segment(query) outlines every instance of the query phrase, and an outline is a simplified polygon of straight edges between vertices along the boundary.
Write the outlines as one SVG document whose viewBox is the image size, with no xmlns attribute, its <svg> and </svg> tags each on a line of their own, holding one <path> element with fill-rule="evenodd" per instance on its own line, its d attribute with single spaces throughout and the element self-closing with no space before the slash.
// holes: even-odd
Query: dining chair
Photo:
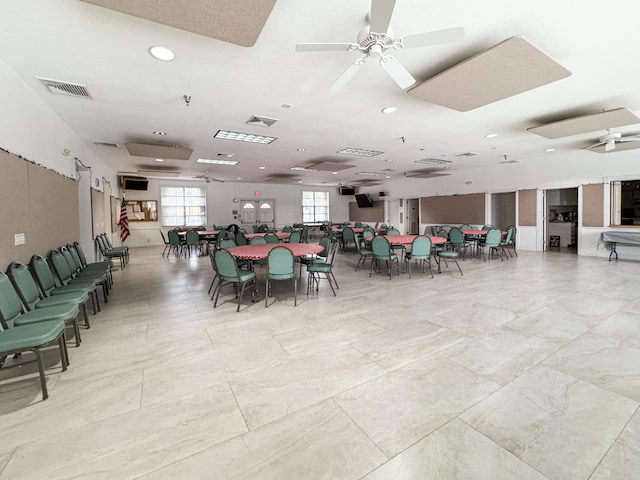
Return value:
<svg viewBox="0 0 640 480">
<path fill-rule="evenodd" d="M 173 229 L 168 231 L 167 235 L 170 246 L 168 256 L 172 249 L 176 255 L 181 256 L 182 251 L 184 244 L 181 240 L 177 230 Z"/>
<path fill-rule="evenodd" d="M 294 306 L 297 306 L 297 281 L 295 271 L 295 257 L 290 249 L 285 246 L 277 246 L 269 251 L 267 259 L 267 275 L 266 279 L 265 308 L 268 308 L 268 299 L 272 294 L 272 281 L 277 280 L 293 280 L 294 292 Z"/>
<path fill-rule="evenodd" d="M 202 254 L 201 241 L 200 236 L 197 230 L 189 230 L 186 234 L 186 239 L 185 237 L 187 249 L 189 256 L 191 256 L 192 247 L 198 251 Z"/>
<path fill-rule="evenodd" d="M 279 240 L 275 231 L 273 232 L 269 232 L 265 234 L 264 238 L 267 244 L 268 243 L 274 244 L 279 242 Z"/>
<path fill-rule="evenodd" d="M 285 225 L 282 230 L 282 231 L 286 233 L 290 233 L 294 231 L 293 230 L 292 226 L 288 225 Z"/>
<path fill-rule="evenodd" d="M 359 234 L 355 234 L 356 239 L 355 244 L 357 253 L 359 254 L 359 258 L 354 271 L 357 271 L 360 265 L 363 265 L 367 258 L 371 258 L 373 262 L 373 251 L 366 247 L 366 241 L 364 248 L 361 244 Z M 368 243 L 371 244 L 370 240 Z"/>
<path fill-rule="evenodd" d="M 43 402 L 49 397 L 46 381 L 45 370 L 41 350 L 46 347 L 56 345 L 58 346 L 62 371 L 66 371 L 68 363 L 68 353 L 66 349 L 65 328 L 65 322 L 49 320 L 49 321 L 14 327 L 0 331 L 0 365 L 3 369 L 15 367 L 20 368 L 29 363 L 37 363 Z M 11 355 L 15 355 L 14 359 L 26 351 L 35 354 L 35 360 L 23 361 L 14 365 L 5 365 L 6 358 Z M 22 368 L 23 373 L 29 374 L 29 369 Z"/>
<path fill-rule="evenodd" d="M 373 259 L 371 263 L 370 276 L 371 277 L 374 268 L 374 264 L 379 264 L 380 260 L 386 260 L 389 277 L 391 281 L 391 270 L 393 262 L 395 262 L 397 267 L 397 275 L 399 275 L 399 265 L 398 256 L 394 253 L 392 253 L 389 241 L 383 236 L 378 236 L 373 238 L 372 243 Z"/>
<path fill-rule="evenodd" d="M 245 232 L 239 231 L 236 235 L 236 244 L 239 246 L 248 244 L 248 241 L 245 235 Z"/>
<path fill-rule="evenodd" d="M 59 250 L 59 251 L 67 262 L 73 278 L 80 280 L 87 280 L 94 281 L 96 285 L 102 287 L 104 293 L 109 294 L 110 284 L 110 272 L 99 267 L 97 268 L 82 268 L 80 261 L 76 262 L 76 258 L 73 256 L 68 248 L 63 246 Z"/>
<path fill-rule="evenodd" d="M 117 258 L 120 260 L 120 265 L 123 270 L 126 264 L 126 252 L 122 250 L 110 250 L 107 245 L 104 238 L 100 235 L 95 236 L 95 242 L 104 260 L 108 259 Z"/>
<path fill-rule="evenodd" d="M 449 244 L 452 249 L 458 252 L 463 251 L 462 257 L 464 261 L 464 259 L 466 254 L 467 248 L 471 248 L 471 242 L 465 240 L 465 236 L 460 228 L 452 227 L 448 233 Z"/>
<path fill-rule="evenodd" d="M 507 236 L 506 236 L 502 246 L 505 251 L 505 257 L 507 251 L 512 258 L 513 256 L 509 250 L 511 249 L 515 253 L 516 257 L 518 256 L 515 243 L 517 228 L 513 225 L 507 226 Z"/>
<path fill-rule="evenodd" d="M 249 283 L 253 288 L 251 289 L 252 295 L 252 301 L 257 301 L 257 293 L 256 272 L 249 270 L 240 270 L 234 257 L 227 249 L 217 249 L 214 254 L 214 264 L 219 276 L 219 281 L 215 289 L 215 298 L 213 307 L 216 308 L 221 288 L 226 285 L 233 284 L 238 299 L 237 312 L 239 312 L 246 285 Z M 237 287 L 239 283 L 241 286 L 241 292 L 239 298 L 237 294 Z"/>
<path fill-rule="evenodd" d="M 319 281 L 323 278 L 319 275 L 324 274 L 324 278 L 328 281 L 330 287 L 335 297 L 336 293 L 334 286 L 339 290 L 339 286 L 332 271 L 338 246 L 338 242 L 334 242 L 330 245 L 326 260 L 324 263 L 313 263 L 307 266 L 308 277 L 307 290 L 307 296 L 309 292 L 312 287 L 314 283 L 318 292 L 319 288 Z"/>
<path fill-rule="evenodd" d="M 28 310 L 23 304 L 19 296 L 6 273 L 0 272 L 0 325 L 6 330 L 11 322 L 15 328 L 17 327 L 52 321 L 62 321 L 66 327 L 70 327 L 74 330 L 76 347 L 80 345 L 81 341 L 78 319 L 79 313 L 79 308 L 77 303 L 70 302 L 38 309 Z"/>
<path fill-rule="evenodd" d="M 72 244 L 67 245 L 67 249 L 71 254 L 78 270 L 81 271 L 103 272 L 107 274 L 108 284 L 109 288 L 113 285 L 112 268 L 112 261 L 93 262 L 87 265 L 86 259 L 78 242 L 77 241 Z"/>
<path fill-rule="evenodd" d="M 400 254 L 401 259 L 406 251 L 406 248 L 404 244 L 399 244 L 397 245 L 391 245 L 391 249 L 395 252 Z M 386 232 L 385 235 L 389 235 L 393 236 L 400 235 L 400 231 L 393 227 L 389 227 Z"/>
<path fill-rule="evenodd" d="M 441 263 L 443 260 L 448 268 L 448 264 L 447 260 L 453 260 L 457 266 L 462 276 L 463 276 L 463 273 L 457 259 L 459 256 L 459 251 L 454 249 L 455 250 L 440 250 L 436 251 L 436 259 L 438 266 L 438 273 L 441 273 Z"/>
<path fill-rule="evenodd" d="M 301 243 L 301 240 L 302 234 L 300 230 L 294 230 L 296 231 L 292 231 L 290 236 L 289 239 L 289 243 Z"/>
<path fill-rule="evenodd" d="M 326 259 L 328 255 L 331 244 L 336 242 L 331 242 L 329 237 L 326 236 L 319 239 L 319 244 L 324 249 L 317 254 L 313 255 L 307 255 L 296 258 L 300 265 L 299 282 L 302 276 L 302 266 L 308 266 L 315 263 L 325 263 Z"/>
<path fill-rule="evenodd" d="M 486 249 L 488 249 L 489 257 L 491 260 L 491 257 L 494 252 L 498 252 L 500 255 L 501 261 L 503 261 L 503 255 L 501 243 L 502 237 L 502 233 L 500 229 L 495 229 L 495 228 L 488 231 L 486 238 L 482 246 L 482 250 L 483 260 L 486 261 Z"/>
<path fill-rule="evenodd" d="M 406 253 L 404 258 L 407 263 L 409 275 L 411 279 L 411 264 L 412 260 L 418 261 L 422 268 L 423 275 L 425 270 L 425 262 L 427 263 L 432 279 L 433 277 L 433 273 L 431 265 L 431 260 L 432 242 L 430 238 L 426 236 L 417 236 L 412 243 L 411 251 Z"/>
<path fill-rule="evenodd" d="M 169 249 L 171 244 L 170 244 L 166 238 L 162 229 L 159 229 L 164 245 L 165 246 L 163 251 L 162 253 L 163 258 L 165 253 L 166 252 L 168 248 Z"/>
<path fill-rule="evenodd" d="M 108 235 L 105 233 L 100 234 L 101 238 L 102 237 L 105 244 L 108 250 L 116 252 L 124 252 L 125 256 L 125 262 L 128 263 L 129 259 L 129 247 L 125 245 L 119 246 L 115 246 L 115 247 L 112 245 Z"/>
<path fill-rule="evenodd" d="M 342 233 L 342 248 L 344 252 L 348 248 L 349 244 L 355 243 L 355 237 L 354 230 L 350 227 L 344 227 Z"/>
<path fill-rule="evenodd" d="M 108 301 L 108 281 L 105 274 L 94 274 L 90 273 L 79 275 L 68 258 L 68 253 L 64 247 L 59 250 L 52 250 L 49 254 L 49 262 L 57 278 L 62 285 L 73 284 L 79 284 L 83 286 L 93 286 L 96 288 L 101 287 L 103 294 L 103 299 L 106 304 Z"/>
</svg>

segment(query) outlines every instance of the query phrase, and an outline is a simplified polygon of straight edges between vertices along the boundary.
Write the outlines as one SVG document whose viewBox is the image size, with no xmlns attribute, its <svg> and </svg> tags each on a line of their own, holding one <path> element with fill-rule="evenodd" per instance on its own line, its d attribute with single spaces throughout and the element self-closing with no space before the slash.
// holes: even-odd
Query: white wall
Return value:
<svg viewBox="0 0 640 480">
<path fill-rule="evenodd" d="M 90 184 L 95 188 L 95 178 L 99 183 L 98 189 L 103 190 L 103 177 L 115 185 L 116 177 L 113 172 L 89 147 L 83 140 L 79 137 L 29 88 L 22 81 L 6 63 L 0 60 L 0 75 L 3 87 L 0 91 L 0 103 L 4 112 L 0 117 L 0 147 L 68 177 L 79 179 L 75 166 L 74 158 L 78 158 L 86 165 L 91 167 L 91 172 L 82 172 L 79 185 L 80 230 L 80 242 L 86 254 L 90 257 L 93 249 L 91 222 Z M 87 100 L 82 99 L 68 98 L 69 102 L 82 102 Z M 63 149 L 71 150 L 68 156 L 63 155 Z"/>
<path fill-rule="evenodd" d="M 126 198 L 130 200 L 157 200 L 161 215 L 160 194 L 160 187 L 165 186 L 207 186 L 207 225 L 219 224 L 226 225 L 239 222 L 233 215 L 233 210 L 240 211 L 241 207 L 240 201 L 234 203 L 234 199 L 275 199 L 276 225 L 281 226 L 302 222 L 302 210 L 301 205 L 302 191 L 328 191 L 330 195 L 329 202 L 331 220 L 342 221 L 348 219 L 348 202 L 351 196 L 340 196 L 336 187 L 327 188 L 293 185 L 241 183 L 227 182 L 223 183 L 215 182 L 207 183 L 188 180 L 160 179 L 149 179 L 148 191 L 138 191 L 130 190 L 126 192 Z M 130 222 L 131 237 L 126 242 L 131 246 L 162 245 L 162 238 L 159 232 L 162 222 Z M 256 190 L 262 193 L 259 197 L 255 195 Z M 164 227 L 165 232 L 169 229 Z"/>
</svg>

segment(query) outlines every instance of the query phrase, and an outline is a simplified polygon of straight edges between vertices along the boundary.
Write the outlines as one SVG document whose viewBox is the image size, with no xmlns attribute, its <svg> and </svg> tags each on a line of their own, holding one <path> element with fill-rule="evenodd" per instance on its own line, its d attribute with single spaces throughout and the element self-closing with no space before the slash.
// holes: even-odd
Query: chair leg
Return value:
<svg viewBox="0 0 640 480">
<path fill-rule="evenodd" d="M 270 279 L 267 277 L 265 285 L 265 308 L 269 307 L 268 306 L 269 289 L 270 285 Z"/>
<path fill-rule="evenodd" d="M 87 329 L 91 328 L 90 325 L 88 317 L 87 310 L 86 302 L 81 305 L 84 321 L 84 323 Z"/>
<path fill-rule="evenodd" d="M 42 394 L 43 401 L 48 398 L 48 392 L 46 384 L 46 379 L 44 370 L 44 366 L 40 350 L 38 348 L 29 349 L 36 355 L 36 361 L 38 365 Z"/>
<path fill-rule="evenodd" d="M 297 306 L 297 280 L 294 275 L 293 279 L 294 287 L 294 306 Z"/>
<path fill-rule="evenodd" d="M 241 292 L 238 301 L 237 312 L 239 312 L 243 296 L 246 284 L 246 282 L 244 282 L 242 283 Z"/>
</svg>

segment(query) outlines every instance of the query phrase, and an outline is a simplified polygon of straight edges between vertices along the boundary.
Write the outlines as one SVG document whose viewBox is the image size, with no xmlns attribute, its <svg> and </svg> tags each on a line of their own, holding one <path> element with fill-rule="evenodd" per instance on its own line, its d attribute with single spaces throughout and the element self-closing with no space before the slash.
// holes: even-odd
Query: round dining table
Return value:
<svg viewBox="0 0 640 480">
<path fill-rule="evenodd" d="M 245 239 L 249 240 L 253 238 L 264 237 L 266 234 L 266 232 L 262 232 L 260 233 L 249 233 L 245 234 Z M 278 240 L 285 240 L 290 238 L 291 234 L 291 232 L 276 232 L 276 234 L 278 238 Z"/>
<path fill-rule="evenodd" d="M 413 243 L 414 239 L 420 235 L 383 235 L 389 242 L 390 245 L 409 245 Z M 426 236 L 430 238 L 433 245 L 437 245 L 446 243 L 447 239 L 442 237 L 434 236 Z M 367 241 L 371 240 L 374 237 L 368 237 Z"/>
<path fill-rule="evenodd" d="M 317 244 L 294 243 L 286 244 L 287 245 L 272 243 L 274 244 L 263 244 L 247 245 L 231 247 L 227 249 L 233 256 L 239 259 L 256 260 L 266 259 L 269 253 L 273 248 L 285 246 L 290 249 L 295 257 L 299 257 L 317 254 L 323 251 L 324 247 Z"/>
</svg>

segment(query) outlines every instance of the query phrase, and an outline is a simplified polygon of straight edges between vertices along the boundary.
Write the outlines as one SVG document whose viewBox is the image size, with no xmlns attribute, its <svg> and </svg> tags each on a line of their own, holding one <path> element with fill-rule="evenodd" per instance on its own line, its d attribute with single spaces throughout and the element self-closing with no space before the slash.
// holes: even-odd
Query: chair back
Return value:
<svg viewBox="0 0 640 480">
<path fill-rule="evenodd" d="M 400 235 L 400 231 L 395 228 L 391 227 L 392 228 L 388 228 L 386 232 L 386 235 Z"/>
<path fill-rule="evenodd" d="M 104 241 L 103 237 L 99 235 L 95 237 L 95 242 L 98 246 L 98 248 L 100 252 L 103 256 L 105 255 L 108 249 Z"/>
<path fill-rule="evenodd" d="M 270 244 L 278 243 L 279 240 L 276 233 L 274 232 L 268 232 L 264 237 L 266 243 L 272 243 Z"/>
<path fill-rule="evenodd" d="M 374 256 L 379 257 L 390 257 L 390 246 L 389 242 L 385 237 L 381 236 L 373 237 L 372 244 L 372 249 Z"/>
<path fill-rule="evenodd" d="M 437 236 L 439 237 L 448 239 L 449 238 L 448 231 L 444 230 L 440 230 L 437 232 Z"/>
<path fill-rule="evenodd" d="M 289 279 L 295 277 L 295 258 L 291 250 L 285 246 L 279 246 L 270 250 L 267 259 L 267 269 L 269 278 L 274 279 Z"/>
<path fill-rule="evenodd" d="M 282 231 L 286 233 L 289 233 L 293 232 L 293 228 L 289 225 L 287 225 L 283 227 Z"/>
<path fill-rule="evenodd" d="M 296 231 L 292 231 L 290 236 L 289 239 L 289 243 L 300 243 L 302 234 L 300 230 L 294 230 Z"/>
<path fill-rule="evenodd" d="M 77 254 L 80 259 L 80 262 L 83 267 L 86 267 L 88 263 L 85 255 L 84 254 L 83 250 L 79 243 L 76 240 L 73 245 Z"/>
<path fill-rule="evenodd" d="M 106 233 L 103 233 L 99 235 L 101 236 L 108 250 L 109 249 L 113 248 L 113 244 L 112 246 L 111 242 Z"/>
<path fill-rule="evenodd" d="M 163 229 L 159 229 L 163 242 L 166 245 L 168 243 L 165 236 L 163 231 L 161 230 Z"/>
<path fill-rule="evenodd" d="M 226 249 L 232 247 L 237 246 L 237 242 L 232 239 L 222 239 L 219 243 L 218 247 L 221 248 Z"/>
<path fill-rule="evenodd" d="M 180 246 L 180 239 L 177 231 L 175 230 L 169 230 L 168 234 L 169 244 L 172 246 Z"/>
<path fill-rule="evenodd" d="M 362 235 L 362 238 L 365 239 L 368 237 L 374 237 L 375 235 L 375 230 L 369 227 L 370 228 L 364 228 Z"/>
<path fill-rule="evenodd" d="M 85 267 L 87 266 L 82 264 L 82 262 L 79 256 L 76 246 L 76 244 L 70 244 L 66 247 L 73 258 L 78 270 L 80 270 Z"/>
<path fill-rule="evenodd" d="M 355 242 L 355 237 L 354 230 L 350 227 L 345 227 L 343 230 L 342 234 L 343 242 L 348 243 Z"/>
<path fill-rule="evenodd" d="M 67 247 L 61 247 L 59 251 L 63 256 L 66 261 L 73 276 L 78 273 L 81 269 L 81 265 L 75 261 L 71 253 Z"/>
<path fill-rule="evenodd" d="M 501 238 L 502 232 L 498 229 L 490 229 L 487 234 L 486 237 L 485 246 L 488 247 L 496 247 L 500 245 Z"/>
<path fill-rule="evenodd" d="M 488 224 L 482 227 L 482 230 L 489 230 L 494 229 L 496 228 L 492 225 Z"/>
<path fill-rule="evenodd" d="M 30 269 L 36 280 L 42 292 L 48 295 L 50 291 L 58 286 L 54 275 L 49 264 L 48 263 L 45 258 L 39 255 L 35 255 L 31 258 L 30 265 Z"/>
<path fill-rule="evenodd" d="M 31 308 L 32 305 L 42 298 L 37 285 L 34 279 L 26 266 L 12 261 L 8 269 L 8 275 L 18 294 L 22 302 L 27 308 Z"/>
<path fill-rule="evenodd" d="M 355 222 L 354 227 L 357 228 L 362 228 L 363 226 L 361 222 Z"/>
<path fill-rule="evenodd" d="M 460 230 L 472 230 L 472 229 L 471 225 L 467 224 L 464 224 L 460 226 Z"/>
<path fill-rule="evenodd" d="M 200 238 L 199 234 L 197 230 L 188 230 L 186 234 L 186 241 L 187 245 L 193 246 L 197 246 L 200 242 Z"/>
<path fill-rule="evenodd" d="M 239 276 L 237 264 L 235 259 L 231 253 L 225 249 L 217 249 L 214 254 L 214 261 L 218 274 L 226 281 L 239 281 Z"/>
<path fill-rule="evenodd" d="M 254 224 L 252 226 L 252 232 L 255 233 L 260 233 L 260 229 L 258 225 Z"/>
<path fill-rule="evenodd" d="M 251 238 L 249 242 L 250 245 L 262 244 L 266 244 L 267 242 L 265 238 L 263 237 L 253 237 L 255 238 Z"/>
<path fill-rule="evenodd" d="M 206 227 L 204 226 L 199 226 L 194 230 L 199 231 L 206 231 Z"/>
<path fill-rule="evenodd" d="M 513 240 L 513 235 L 514 231 L 512 227 L 507 227 L 506 232 L 507 232 L 505 237 L 504 242 L 505 245 L 509 245 Z"/>
<path fill-rule="evenodd" d="M 71 269 L 63 255 L 57 250 L 52 250 L 49 254 L 50 262 L 58 278 L 63 285 L 66 285 L 68 281 L 72 279 L 72 274 Z"/>
<path fill-rule="evenodd" d="M 11 282 L 6 274 L 0 271 L 0 319 L 3 329 L 7 329 L 8 327 L 7 322 L 11 321 L 24 312 L 22 303 Z"/>
<path fill-rule="evenodd" d="M 460 229 L 454 227 L 448 232 L 449 234 L 449 241 L 450 243 L 456 250 L 459 249 L 464 242 L 464 235 Z"/>
<path fill-rule="evenodd" d="M 330 246 L 329 248 L 329 252 L 325 261 L 325 264 L 329 264 L 329 265 L 333 266 L 338 247 L 338 243 L 337 242 L 333 242 Z"/>
<path fill-rule="evenodd" d="M 244 233 L 245 232 L 239 231 L 236 235 L 236 243 L 238 246 L 243 245 L 247 245 L 248 243 L 248 241 Z"/>
<path fill-rule="evenodd" d="M 265 233 L 267 232 L 269 228 L 268 225 L 264 224 L 261 224 L 258 231 L 261 233 Z"/>
<path fill-rule="evenodd" d="M 432 247 L 432 242 L 430 238 L 426 236 L 418 236 L 412 241 L 411 256 L 413 258 L 427 258 L 430 256 Z"/>
<path fill-rule="evenodd" d="M 328 237 L 322 237 L 319 242 L 319 245 L 323 247 L 323 250 L 316 255 L 319 257 L 326 258 L 328 255 L 330 247 L 332 243 L 330 238 Z"/>
<path fill-rule="evenodd" d="M 361 250 L 361 239 L 360 234 L 356 233 L 354 234 L 355 240 L 356 252 L 359 254 Z"/>
</svg>

